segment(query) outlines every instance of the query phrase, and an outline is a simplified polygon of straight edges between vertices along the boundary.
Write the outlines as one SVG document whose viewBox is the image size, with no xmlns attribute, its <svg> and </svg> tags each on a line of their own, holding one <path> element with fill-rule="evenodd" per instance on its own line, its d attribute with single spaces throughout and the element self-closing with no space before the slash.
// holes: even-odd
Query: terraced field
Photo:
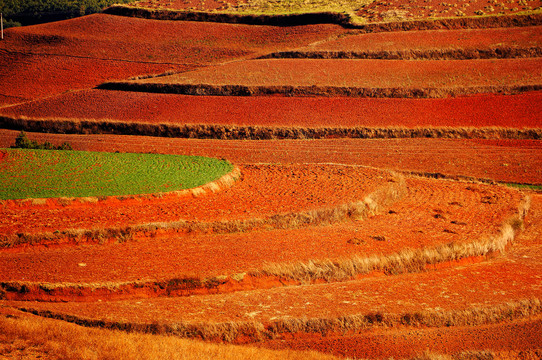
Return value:
<svg viewBox="0 0 542 360">
<path fill-rule="evenodd" d="M 56 167 L 79 156 L 93 157 L 91 163 L 141 163 L 141 158 L 160 158 L 159 183 L 170 185 L 183 169 L 177 155 L 207 156 L 232 162 L 220 174 L 189 186 L 192 190 L 149 188 L 148 182 L 124 196 L 63 191 L 42 195 L 22 193 L 0 203 L 0 356 L 52 356 L 53 348 L 72 348 L 63 358 L 81 358 L 79 351 L 91 351 L 95 358 L 138 358 L 125 349 L 143 348 L 142 341 L 194 358 L 205 352 L 209 358 L 225 358 L 210 342 L 243 345 L 222 345 L 237 358 L 403 358 L 504 359 L 539 359 L 542 353 L 541 256 L 542 187 L 541 26 L 537 0 L 487 4 L 474 1 L 451 4 L 338 1 L 332 9 L 319 2 L 216 2 L 151 0 L 126 8 L 113 7 L 104 13 L 61 22 L 8 30 L 1 46 L 4 80 L 0 86 L 0 147 L 8 148 L 21 129 L 33 140 L 72 144 L 75 152 L 52 152 L 35 174 L 50 174 L 55 184 L 64 178 Z M 26 153 L 41 158 L 44 151 L 1 150 L 0 178 L 29 176 L 14 166 Z M 146 177 L 129 170 L 124 178 L 112 177 L 121 186 Z M 36 327 L 53 336 L 55 343 L 37 339 Z M 24 188 L 38 190 L 46 176 L 39 176 Z M 91 173 L 92 180 L 108 180 L 104 173 Z M 97 187 L 81 180 L 69 187 Z M 169 345 L 173 338 L 187 338 L 188 343 Z M 69 339 L 60 335 L 67 331 L 76 335 Z M 159 357 L 151 349 L 144 358 Z M 107 172 L 122 172 L 119 164 Z M 69 323 L 102 330 L 85 330 Z"/>
</svg>

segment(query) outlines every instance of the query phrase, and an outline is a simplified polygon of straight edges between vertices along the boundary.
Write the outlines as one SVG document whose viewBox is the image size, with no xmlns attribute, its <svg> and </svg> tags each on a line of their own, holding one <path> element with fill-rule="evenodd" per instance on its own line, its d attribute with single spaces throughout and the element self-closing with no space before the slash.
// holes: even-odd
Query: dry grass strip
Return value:
<svg viewBox="0 0 542 360">
<path fill-rule="evenodd" d="M 332 334 L 355 334 L 371 328 L 380 327 L 390 328 L 399 326 L 424 327 L 475 326 L 500 323 L 524 318 L 542 313 L 542 304 L 539 298 L 532 298 L 489 307 L 478 307 L 461 310 L 437 311 L 423 311 L 399 314 L 374 313 L 350 315 L 334 318 L 287 319 L 265 324 L 258 322 L 237 322 L 192 324 L 184 322 L 173 324 L 140 324 L 80 318 L 76 316 L 48 311 L 20 307 L 19 310 L 41 316 L 65 321 L 88 327 L 95 327 L 133 332 L 139 332 L 157 334 L 168 334 L 186 338 L 192 338 L 215 341 L 233 342 L 241 338 L 246 342 L 254 342 L 278 338 L 283 334 L 294 333 L 318 333 L 324 336 Z"/>
<path fill-rule="evenodd" d="M 459 260 L 465 258 L 483 256 L 504 250 L 506 246 L 514 240 L 516 232 L 522 229 L 524 218 L 527 214 L 530 207 L 530 197 L 526 196 L 519 205 L 517 213 L 502 224 L 498 234 L 494 236 L 467 243 L 449 243 L 432 248 L 412 249 L 404 249 L 397 253 L 385 256 L 356 257 L 340 260 L 317 260 L 293 264 L 272 264 L 265 267 L 259 274 L 266 276 L 273 276 L 311 282 L 321 278 L 330 281 L 338 281 L 352 279 L 359 275 L 367 274 L 376 271 L 391 275 L 424 271 L 428 266 L 440 263 Z"/>
<path fill-rule="evenodd" d="M 430 87 L 424 88 L 391 87 L 387 88 L 367 87 L 321 86 L 314 85 L 308 86 L 281 85 L 271 86 L 247 85 L 226 85 L 190 84 L 141 83 L 128 81 L 114 81 L 104 83 L 98 86 L 97 89 L 109 90 L 160 93 L 200 96 L 267 96 L 271 95 L 294 96 L 358 97 L 375 98 L 442 98 L 473 95 L 479 94 L 498 93 L 504 95 L 511 95 L 525 92 L 542 90 L 542 84 L 528 85 L 501 85 L 450 87 L 434 88 Z"/>
<path fill-rule="evenodd" d="M 414 128 L 400 127 L 317 127 L 246 126 L 226 125 L 204 125 L 192 124 L 180 125 L 168 123 L 156 124 L 133 122 L 126 122 L 110 120 L 64 119 L 31 119 L 24 117 L 9 117 L 0 115 L 0 127 L 4 129 L 66 134 L 109 134 L 198 139 L 247 140 L 294 139 L 358 138 L 363 139 L 406 138 L 442 138 L 465 139 L 527 139 L 538 140 L 542 139 L 542 129 L 538 128 L 466 127 L 418 127 Z"/>
<path fill-rule="evenodd" d="M 282 59 L 286 58 L 299 59 L 374 59 L 397 60 L 459 60 L 482 59 L 502 59 L 517 58 L 538 57 L 542 57 L 542 47 L 537 46 L 524 48 L 506 47 L 503 46 L 486 49 L 469 48 L 461 49 L 435 49 L 419 50 L 415 49 L 392 51 L 319 51 L 305 50 L 279 52 L 273 53 L 259 57 L 258 59 Z"/>
</svg>

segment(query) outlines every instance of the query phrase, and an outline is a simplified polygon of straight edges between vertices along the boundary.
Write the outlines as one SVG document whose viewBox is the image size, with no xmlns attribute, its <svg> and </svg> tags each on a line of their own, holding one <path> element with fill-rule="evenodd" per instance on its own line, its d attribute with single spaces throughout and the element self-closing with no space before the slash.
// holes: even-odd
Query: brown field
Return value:
<svg viewBox="0 0 542 360">
<path fill-rule="evenodd" d="M 134 9 L 135 16 L 160 18 L 190 16 L 199 21 L 152 20 L 134 17 L 99 14 L 61 22 L 9 29 L 0 43 L 0 148 L 11 146 L 21 129 L 33 140 L 72 144 L 74 150 L 165 153 L 209 156 L 231 160 L 240 170 L 229 180 L 178 194 L 98 198 L 23 199 L 0 202 L 0 358 L 137 358 L 386 359 L 537 359 L 542 357 L 542 254 L 540 247 L 542 215 L 541 42 L 537 0 L 484 3 L 474 0 L 449 4 L 415 1 L 394 3 L 377 1 L 350 10 L 367 18 L 370 24 L 352 28 L 352 23 L 286 26 L 227 24 L 213 21 L 307 21 L 300 17 L 221 17 L 214 12 L 175 14 Z M 151 1 L 138 3 L 147 8 L 244 11 L 258 5 L 255 1 Z M 481 16 L 479 12 L 513 14 L 502 17 Z M 533 189 L 518 188 L 515 184 L 534 185 Z"/>
</svg>

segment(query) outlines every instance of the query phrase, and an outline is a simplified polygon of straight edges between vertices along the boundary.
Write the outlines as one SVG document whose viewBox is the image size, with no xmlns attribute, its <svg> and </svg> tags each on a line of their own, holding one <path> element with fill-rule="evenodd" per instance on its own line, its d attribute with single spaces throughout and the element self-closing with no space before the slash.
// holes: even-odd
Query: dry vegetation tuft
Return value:
<svg viewBox="0 0 542 360">
<path fill-rule="evenodd" d="M 123 122 L 110 120 L 64 119 L 31 119 L 24 117 L 14 118 L 0 115 L 0 121 L 5 129 L 67 134 L 107 134 L 204 139 L 239 140 L 303 139 L 349 138 L 372 139 L 395 138 L 426 138 L 479 139 L 529 139 L 538 140 L 542 139 L 542 129 L 538 128 L 462 127 L 417 127 L 413 128 L 401 127 L 294 127 L 260 126 L 214 125 L 180 125 L 169 123 L 156 124 L 132 122 Z"/>
</svg>

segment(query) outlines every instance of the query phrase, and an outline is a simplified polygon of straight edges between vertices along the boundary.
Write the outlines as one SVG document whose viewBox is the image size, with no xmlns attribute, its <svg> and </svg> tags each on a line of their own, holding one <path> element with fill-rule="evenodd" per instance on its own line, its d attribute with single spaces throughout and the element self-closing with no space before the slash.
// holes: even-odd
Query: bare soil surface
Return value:
<svg viewBox="0 0 542 360">
<path fill-rule="evenodd" d="M 108 121 L 130 123 L 257 126 L 306 128 L 351 127 L 362 126 L 379 127 L 467 127 L 537 128 L 542 117 L 542 109 L 538 105 L 542 100 L 542 92 L 531 92 L 514 95 L 495 95 L 489 94 L 455 98 L 433 99 L 387 99 L 332 97 L 270 97 L 260 96 L 250 97 L 196 96 L 99 90 L 85 90 L 61 95 L 1 109 L 0 114 L 11 117 L 23 116 L 31 119 L 84 120 Z"/>
<path fill-rule="evenodd" d="M 175 139 L 134 136 L 100 135 L 73 135 L 28 133 L 30 139 L 58 144 L 67 141 L 77 150 L 97 151 L 150 152 L 208 156 L 220 158 L 224 157 L 237 164 L 280 163 L 332 163 L 370 166 L 401 171 L 472 177 L 503 182 L 537 184 L 542 184 L 542 140 L 464 140 L 442 139 L 338 139 L 316 140 L 227 141 L 215 140 Z M 18 131 L 0 130 L 0 146 L 7 147 L 13 145 Z"/>
<path fill-rule="evenodd" d="M 6 51 L 0 48 L 0 76 L 4 80 L 0 86 L 0 105 L 6 105 L 59 94 L 71 90 L 88 88 L 96 86 L 105 81 L 115 79 L 119 80 L 140 75 L 162 73 L 168 70 L 184 71 L 193 68 L 185 65 L 174 65 L 151 63 L 130 63 L 128 67 L 126 62 L 117 60 L 84 58 L 14 52 Z"/>
<path fill-rule="evenodd" d="M 376 329 L 366 334 L 322 337 L 318 334 L 308 335 L 298 334 L 298 340 L 284 339 L 265 342 L 259 346 L 275 349 L 315 349 L 340 356 L 374 358 L 381 359 L 392 358 L 413 358 L 428 350 L 434 354 L 454 354 L 466 351 L 478 351 L 482 349 L 495 355 L 494 359 L 519 359 L 538 358 L 541 353 L 538 349 L 541 339 L 539 335 L 542 329 L 542 320 L 539 316 L 535 318 L 495 325 L 486 325 L 474 327 L 438 328 L 422 329 Z"/>
<path fill-rule="evenodd" d="M 336 95 L 339 88 L 341 95 L 380 97 L 441 97 L 452 94 L 469 94 L 473 92 L 510 91 L 509 87 L 536 87 L 542 83 L 538 72 L 541 62 L 538 58 L 524 59 L 473 60 L 421 61 L 397 60 L 304 59 L 266 59 L 231 63 L 164 77 L 135 80 L 124 85 L 127 89 L 142 91 L 174 92 L 190 94 L 251 95 L 283 93 L 304 95 Z M 123 88 L 123 83 L 113 84 L 115 88 Z M 357 94 L 356 89 L 363 89 L 362 94 Z M 240 89 L 235 86 L 247 87 Z"/>
<path fill-rule="evenodd" d="M 438 316 L 445 313 L 460 315 L 463 310 L 489 308 L 540 296 L 540 270 L 542 263 L 539 240 L 540 232 L 538 225 L 542 212 L 542 196 L 534 195 L 531 211 L 525 225 L 525 229 L 508 250 L 488 261 L 466 266 L 461 266 L 422 273 L 393 276 L 370 277 L 355 281 L 280 288 L 225 294 L 170 298 L 142 299 L 110 302 L 98 301 L 91 303 L 54 303 L 1 301 L 6 305 L 66 315 L 87 321 L 92 319 L 115 323 L 168 324 L 244 322 L 268 324 L 294 318 L 321 318 L 328 319 L 357 314 L 412 314 L 420 311 Z M 436 328 L 414 327 L 381 328 L 377 325 L 356 333 L 328 334 L 323 339 L 321 333 L 283 333 L 275 340 L 260 342 L 261 347 L 302 349 L 312 348 L 347 356 L 371 356 L 377 358 L 384 356 L 408 356 L 418 348 L 405 345 L 421 339 L 419 345 L 446 352 L 481 349 L 503 351 L 536 349 L 540 343 L 540 315 L 512 322 L 506 321 L 489 325 L 440 327 Z M 369 350 L 369 344 L 380 345 Z"/>
<path fill-rule="evenodd" d="M 312 44 L 306 47 L 294 50 L 302 53 L 321 52 L 364 53 L 401 52 L 419 52 L 451 49 L 458 50 L 486 50 L 499 48 L 506 49 L 525 49 L 539 47 L 542 41 L 542 33 L 540 25 L 530 27 L 477 29 L 445 30 L 410 31 L 369 33 L 356 35 L 355 31 L 342 35 L 337 39 L 333 39 Z"/>
<path fill-rule="evenodd" d="M 319 25 L 288 28 L 208 23 L 200 23 L 147 20 L 99 14 L 70 20 L 18 28 L 7 29 L 0 47 L 0 76 L 6 80 L 0 88 L 0 106 L 56 94 L 71 90 L 93 87 L 107 80 L 119 80 L 141 75 L 158 74 L 168 71 L 185 71 L 200 65 L 214 63 L 287 49 L 293 46 L 302 46 L 345 31 L 341 27 L 334 25 Z"/>
</svg>

